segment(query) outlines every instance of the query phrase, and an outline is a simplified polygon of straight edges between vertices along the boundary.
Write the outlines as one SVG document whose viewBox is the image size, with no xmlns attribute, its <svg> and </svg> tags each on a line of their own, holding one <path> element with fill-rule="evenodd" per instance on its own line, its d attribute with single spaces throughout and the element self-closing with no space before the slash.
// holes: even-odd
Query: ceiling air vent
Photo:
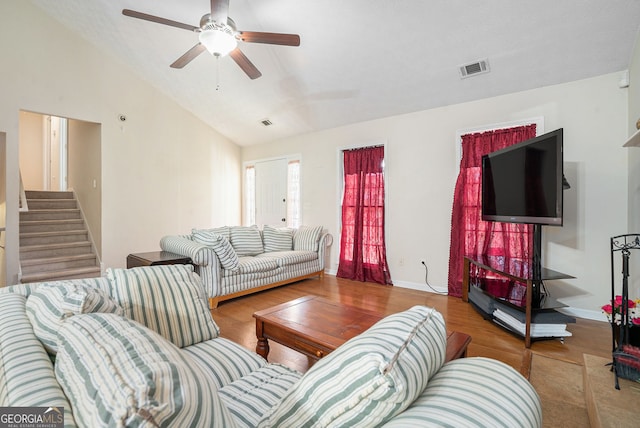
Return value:
<svg viewBox="0 0 640 428">
<path fill-rule="evenodd" d="M 478 61 L 460 66 L 459 70 L 461 78 L 465 78 L 473 76 L 479 74 L 488 73 L 490 70 L 488 60 L 484 59 Z"/>
<path fill-rule="evenodd" d="M 261 124 L 266 127 L 272 125 L 272 123 L 269 119 L 265 119 L 261 121 Z"/>
</svg>

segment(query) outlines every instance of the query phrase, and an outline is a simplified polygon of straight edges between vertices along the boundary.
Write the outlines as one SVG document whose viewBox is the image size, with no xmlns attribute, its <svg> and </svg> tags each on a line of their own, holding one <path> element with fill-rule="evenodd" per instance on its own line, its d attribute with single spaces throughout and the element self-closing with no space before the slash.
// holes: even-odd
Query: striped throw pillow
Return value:
<svg viewBox="0 0 640 428">
<path fill-rule="evenodd" d="M 72 317 L 64 322 L 59 332 L 60 347 L 55 366 L 56 377 L 73 407 L 74 416 L 79 426 L 99 428 L 117 426 L 162 427 L 235 427 L 235 422 L 219 398 L 214 381 L 190 358 L 179 349 L 156 333 L 129 319 L 113 314 L 87 314 Z"/>
<path fill-rule="evenodd" d="M 124 308 L 124 315 L 152 329 L 179 347 L 187 346 L 218 337 L 219 329 L 212 318 L 199 277 L 194 273 L 192 265 L 159 265 L 129 269 L 107 269 L 107 275 L 111 282 L 112 296 Z"/>
<path fill-rule="evenodd" d="M 223 226 L 221 227 L 206 229 L 192 229 L 192 234 L 196 234 L 198 232 L 208 232 L 213 233 L 224 236 L 228 241 L 230 238 L 230 227 L 228 226 Z"/>
<path fill-rule="evenodd" d="M 305 226 L 301 226 L 294 232 L 293 243 L 293 250 L 318 251 L 319 247 L 319 241 L 321 233 L 323 229 L 323 226 L 311 227 Z"/>
<path fill-rule="evenodd" d="M 238 267 L 238 256 L 228 239 L 222 235 L 209 231 L 193 231 L 193 240 L 208 246 L 211 247 L 216 254 L 223 268 L 233 270 Z"/>
<path fill-rule="evenodd" d="M 105 291 L 71 281 L 62 281 L 42 284 L 30 294 L 26 304 L 26 311 L 35 333 L 49 354 L 53 355 L 57 354 L 57 332 L 65 319 L 74 315 L 97 312 L 122 314 L 123 310 Z"/>
<path fill-rule="evenodd" d="M 264 252 L 260 230 L 255 226 L 251 226 L 247 227 L 243 226 L 235 226 L 231 228 L 231 243 L 236 252 L 239 257 L 246 256 L 254 256 Z"/>
<path fill-rule="evenodd" d="M 258 425 L 260 427 L 306 427 L 316 426 L 329 427 L 356 426 L 360 428 L 379 426 L 404 410 L 422 393 L 431 377 L 439 370 L 445 360 L 446 342 L 446 332 L 443 317 L 434 309 L 418 305 L 409 310 L 386 317 L 361 335 L 355 337 L 315 364 Z"/>
<path fill-rule="evenodd" d="M 293 229 L 282 227 L 284 228 L 278 228 L 266 225 L 263 228 L 263 234 L 264 250 L 265 252 L 286 251 L 292 250 L 293 246 Z"/>
</svg>

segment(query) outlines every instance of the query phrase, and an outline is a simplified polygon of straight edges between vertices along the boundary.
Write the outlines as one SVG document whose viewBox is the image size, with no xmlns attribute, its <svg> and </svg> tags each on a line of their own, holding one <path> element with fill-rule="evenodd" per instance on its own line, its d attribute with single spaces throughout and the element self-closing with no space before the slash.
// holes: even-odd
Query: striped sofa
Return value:
<svg viewBox="0 0 640 428">
<path fill-rule="evenodd" d="M 162 250 L 190 257 L 204 285 L 211 309 L 217 307 L 219 302 L 316 276 L 322 277 L 324 272 L 326 248 L 332 243 L 332 236 L 324 231 L 322 226 L 311 227 L 303 226 L 297 229 L 266 226 L 262 229 L 252 226 L 226 226 L 210 229 L 193 229 L 191 235 L 171 235 L 163 237 L 160 242 Z"/>
<path fill-rule="evenodd" d="M 334 351 L 303 374 L 281 365 L 270 363 L 254 353 L 222 337 L 209 312 L 201 283 L 190 266 L 174 265 L 109 270 L 107 277 L 10 286 L 0 290 L 0 407 L 63 407 L 65 427 L 155 426 L 166 427 L 442 427 L 539 427 L 542 423 L 540 401 L 534 389 L 519 373 L 501 362 L 484 358 L 464 358 L 445 363 L 446 333 L 443 317 L 435 309 L 420 306 L 389 316 Z"/>
</svg>

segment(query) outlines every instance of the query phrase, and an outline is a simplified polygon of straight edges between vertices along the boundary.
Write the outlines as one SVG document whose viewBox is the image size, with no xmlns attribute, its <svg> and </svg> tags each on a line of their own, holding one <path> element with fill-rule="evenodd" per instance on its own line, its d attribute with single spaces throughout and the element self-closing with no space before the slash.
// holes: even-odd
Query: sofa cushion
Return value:
<svg viewBox="0 0 640 428">
<path fill-rule="evenodd" d="M 276 258 L 263 257 L 259 257 L 240 257 L 237 269 L 231 272 L 224 272 L 224 276 L 228 276 L 234 274 L 248 274 L 266 272 L 270 272 L 278 268 L 278 264 Z"/>
<path fill-rule="evenodd" d="M 224 269 L 236 269 L 238 265 L 238 257 L 236 252 L 228 239 L 222 235 L 209 231 L 193 231 L 193 240 L 208 246 L 211 247 L 216 254 L 220 262 Z"/>
<path fill-rule="evenodd" d="M 266 360 L 257 354 L 238 344 L 222 337 L 189 346 L 181 349 L 186 353 L 212 378 L 218 388 L 220 388 L 266 365 Z"/>
<path fill-rule="evenodd" d="M 289 389 L 303 376 L 298 372 L 282 365 L 276 364 L 269 364 L 221 388 L 219 392 L 220 397 L 234 418 L 238 427 L 254 428 L 262 418 L 273 406 L 277 404 Z"/>
<path fill-rule="evenodd" d="M 446 332 L 443 317 L 434 309 L 418 305 L 409 310 L 386 317 L 361 335 L 355 337 L 315 364 L 287 394 L 279 404 L 260 423 L 260 427 L 274 426 L 283 427 L 318 426 L 356 426 L 361 427 L 378 426 L 401 412 L 421 394 L 430 379 L 443 364 L 446 350 Z"/>
<path fill-rule="evenodd" d="M 310 261 L 318 259 L 318 253 L 311 251 L 275 251 L 273 252 L 260 254 L 255 258 L 267 259 L 271 259 L 275 260 L 278 266 L 283 267 L 293 265 Z"/>
<path fill-rule="evenodd" d="M 74 416 L 79 425 L 93 427 L 124 426 L 227 427 L 236 425 L 219 398 L 214 383 L 183 352 L 155 332 L 129 319 L 113 314 L 87 314 L 72 317 L 64 322 L 59 332 L 60 347 L 55 366 L 56 377 L 73 406 Z"/>
<path fill-rule="evenodd" d="M 284 251 L 292 250 L 293 246 L 293 229 L 284 227 L 276 227 L 265 225 L 263 228 L 263 236 L 264 250 L 265 252 Z"/>
<path fill-rule="evenodd" d="M 260 230 L 255 226 L 236 226 L 231 227 L 230 238 L 231 243 L 236 252 L 239 257 L 246 256 L 254 256 L 264 252 Z"/>
<path fill-rule="evenodd" d="M 86 313 L 101 312 L 123 314 L 123 310 L 105 291 L 72 281 L 59 281 L 55 282 L 40 284 L 36 290 L 32 292 L 27 300 L 26 311 L 35 333 L 49 354 L 55 355 L 57 351 L 57 332 L 66 317 Z"/>
<path fill-rule="evenodd" d="M 323 228 L 322 226 L 311 227 L 305 226 L 301 226 L 294 232 L 293 245 L 293 249 L 295 250 L 318 251 L 319 247 L 319 241 Z"/>
<path fill-rule="evenodd" d="M 157 332 L 176 345 L 182 347 L 214 338 L 219 335 L 219 330 L 212 317 L 198 276 L 194 273 L 192 265 L 160 265 L 128 269 L 107 269 L 107 275 L 111 281 L 112 296 L 123 307 L 125 316 L 134 320 Z"/>
<path fill-rule="evenodd" d="M 475 357 L 454 360 L 446 364 L 433 376 L 425 390 L 409 408 L 384 425 L 385 428 L 423 427 L 428 426 L 472 427 L 542 427 L 542 413 L 540 401 L 535 390 L 527 380 L 511 367 L 499 361 L 487 358 Z"/>
</svg>

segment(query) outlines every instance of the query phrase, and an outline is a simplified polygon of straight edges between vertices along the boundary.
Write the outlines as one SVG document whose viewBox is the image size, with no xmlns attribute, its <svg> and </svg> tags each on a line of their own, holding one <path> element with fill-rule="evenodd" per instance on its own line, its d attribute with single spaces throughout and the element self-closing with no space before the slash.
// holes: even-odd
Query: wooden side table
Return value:
<svg viewBox="0 0 640 428">
<path fill-rule="evenodd" d="M 156 252 L 136 253 L 127 255 L 127 269 L 131 268 L 145 266 L 179 264 L 192 264 L 192 260 L 188 257 L 165 251 L 154 251 Z"/>
</svg>

